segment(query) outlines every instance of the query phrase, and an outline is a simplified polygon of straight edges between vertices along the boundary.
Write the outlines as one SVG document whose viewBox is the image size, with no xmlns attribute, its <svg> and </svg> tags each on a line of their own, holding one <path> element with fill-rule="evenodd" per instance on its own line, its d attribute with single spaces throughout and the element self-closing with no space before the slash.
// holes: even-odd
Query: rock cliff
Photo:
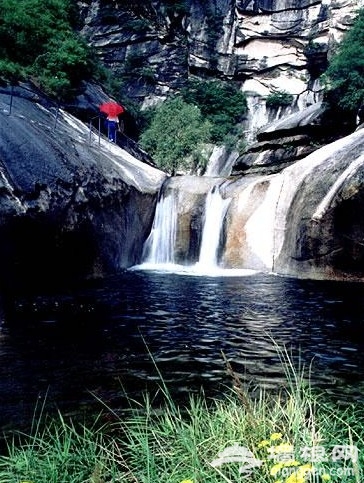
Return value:
<svg viewBox="0 0 364 483">
<path fill-rule="evenodd" d="M 7 289 L 24 285 L 35 286 L 38 282 L 45 286 L 59 282 L 74 282 L 85 277 L 109 274 L 136 263 L 139 259 L 143 243 L 152 223 L 157 193 L 166 175 L 151 166 L 142 163 L 117 146 L 109 143 L 96 132 L 91 132 L 87 125 L 63 111 L 57 111 L 33 92 L 16 87 L 10 111 L 11 96 L 5 90 L 0 93 L 0 282 Z"/>
<path fill-rule="evenodd" d="M 223 259 L 226 266 L 252 268 L 271 271 L 281 274 L 318 279 L 341 279 L 362 280 L 364 275 L 364 253 L 362 241 L 364 236 L 362 211 L 364 158 L 362 152 L 364 137 L 364 130 L 360 129 L 350 135 L 319 149 L 276 174 L 251 178 L 242 178 L 224 187 L 225 196 L 232 196 L 233 200 L 230 205 L 227 220 L 225 250 Z"/>
<path fill-rule="evenodd" d="M 128 94 L 144 105 L 154 103 L 180 87 L 188 75 L 194 74 L 203 77 L 224 79 L 237 82 L 248 97 L 249 110 L 245 128 L 248 139 L 253 142 L 258 129 L 269 122 L 320 101 L 321 97 L 320 75 L 324 70 L 333 47 L 351 25 L 357 8 L 364 6 L 364 0 L 205 0 L 187 0 L 174 4 L 162 0 L 141 2 L 114 0 L 88 0 L 79 3 L 84 25 L 81 32 L 95 48 L 101 60 L 117 74 Z M 266 101 L 268 95 L 283 91 L 292 95 L 292 102 L 284 108 L 267 108 Z"/>
</svg>

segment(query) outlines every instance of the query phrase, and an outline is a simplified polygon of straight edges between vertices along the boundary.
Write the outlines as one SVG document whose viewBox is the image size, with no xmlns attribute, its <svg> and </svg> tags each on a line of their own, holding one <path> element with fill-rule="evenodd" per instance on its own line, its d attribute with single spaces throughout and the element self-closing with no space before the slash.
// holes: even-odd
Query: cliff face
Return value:
<svg viewBox="0 0 364 483">
<path fill-rule="evenodd" d="M 170 2 L 154 1 L 139 2 L 115 0 L 93 0 L 79 3 L 84 23 L 83 34 L 95 48 L 103 62 L 112 68 L 123 82 L 128 94 L 146 105 L 156 101 L 180 86 L 189 74 L 236 81 L 248 95 L 249 110 L 246 129 L 252 140 L 258 128 L 272 120 L 273 116 L 284 116 L 295 110 L 300 110 L 320 100 L 321 88 L 318 78 L 325 68 L 332 48 L 351 25 L 357 9 L 364 5 L 364 0 L 210 0 L 203 1 L 189 0 L 178 3 L 179 8 L 169 6 Z M 285 91 L 293 95 L 292 104 L 279 112 L 266 108 L 265 100 L 270 93 Z"/>
<path fill-rule="evenodd" d="M 364 272 L 364 253 L 362 248 L 363 220 L 361 205 L 363 200 L 363 161 L 362 146 L 364 135 L 363 128 L 312 153 L 276 174 L 254 178 L 244 177 L 245 185 L 238 181 L 224 187 L 225 196 L 231 196 L 233 200 L 230 206 L 227 220 L 224 262 L 227 266 L 253 268 L 273 271 L 277 273 L 309 278 L 362 280 Z"/>
</svg>

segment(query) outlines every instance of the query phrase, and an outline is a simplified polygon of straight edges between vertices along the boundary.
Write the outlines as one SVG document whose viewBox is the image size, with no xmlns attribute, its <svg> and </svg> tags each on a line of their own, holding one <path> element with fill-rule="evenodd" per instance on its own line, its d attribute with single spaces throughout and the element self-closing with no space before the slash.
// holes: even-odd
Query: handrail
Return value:
<svg viewBox="0 0 364 483">
<path fill-rule="evenodd" d="M 49 105 L 53 108 L 56 108 L 55 117 L 54 129 L 56 129 L 59 117 L 60 103 L 54 101 L 34 86 L 33 89 L 27 87 L 22 85 L 17 85 L 11 84 L 10 89 L 10 93 L 8 87 L 0 88 L 0 93 L 9 94 L 10 98 L 9 105 L 9 110 L 7 114 L 10 116 L 12 114 L 13 106 L 13 101 L 14 97 L 22 97 L 27 98 L 21 95 L 21 91 L 23 91 L 31 93 L 33 100 L 36 95 L 38 101 L 41 98 Z M 20 90 L 16 96 L 15 92 Z"/>
<path fill-rule="evenodd" d="M 0 93 L 8 94 L 10 96 L 8 116 L 12 114 L 14 107 L 13 100 L 15 96 L 27 98 L 24 94 L 24 96 L 20 95 L 22 91 L 32 93 L 31 100 L 38 100 L 42 99 L 49 105 L 47 107 L 56 108 L 56 111 L 54 115 L 54 130 L 56 130 L 61 106 L 60 104 L 54 101 L 45 94 L 37 89 L 35 85 L 33 89 L 20 85 L 12 85 L 9 87 L 0 87 Z M 133 156 L 143 162 L 155 167 L 153 160 L 148 153 L 141 148 L 136 141 L 129 137 L 123 132 L 117 131 L 117 144 L 128 152 Z M 101 146 L 101 113 L 96 116 L 91 117 L 88 122 L 89 132 L 88 141 L 91 146 L 92 143 L 92 132 L 96 131 L 98 138 L 98 146 Z M 98 119 L 97 128 L 92 124 L 95 119 Z"/>
<path fill-rule="evenodd" d="M 99 122 L 98 123 L 98 144 L 100 147 L 101 141 L 101 119 L 100 115 L 92 117 L 89 121 L 89 144 L 93 143 L 92 142 L 92 130 L 93 126 L 92 122 L 93 120 L 98 118 Z"/>
</svg>

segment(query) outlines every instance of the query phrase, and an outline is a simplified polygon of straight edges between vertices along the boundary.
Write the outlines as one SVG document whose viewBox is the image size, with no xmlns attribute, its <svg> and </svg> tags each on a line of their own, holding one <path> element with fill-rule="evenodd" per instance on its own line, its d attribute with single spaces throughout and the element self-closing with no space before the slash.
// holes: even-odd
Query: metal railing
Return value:
<svg viewBox="0 0 364 483">
<path fill-rule="evenodd" d="M 150 165 L 156 167 L 154 162 L 150 155 L 143 150 L 138 144 L 138 143 L 124 133 L 124 131 L 116 130 L 116 145 L 122 148 L 130 154 L 137 159 Z M 98 141 L 98 145 L 100 146 L 103 135 L 102 130 L 102 126 L 101 122 L 103 119 L 100 115 L 92 117 L 89 121 L 89 143 L 92 144 L 92 134 L 96 134 Z M 110 139 L 109 138 L 109 132 L 107 132 L 107 138 L 105 134 L 105 139 Z M 95 128 L 94 122 L 97 118 L 97 125 Z"/>
<path fill-rule="evenodd" d="M 53 129 L 56 129 L 59 118 L 59 115 L 61 107 L 60 104 L 52 100 L 42 92 L 35 87 L 29 88 L 25 86 L 15 85 L 17 86 L 11 85 L 10 87 L 0 88 L 0 93 L 7 95 L 9 95 L 10 99 L 8 104 L 9 108 L 6 112 L 7 115 L 12 115 L 14 104 L 14 98 L 19 97 L 33 101 L 31 102 L 43 100 L 43 102 L 48 108 L 51 113 L 51 109 L 55 109 L 54 120 L 54 124 Z"/>
<path fill-rule="evenodd" d="M 4 94 L 9 96 L 9 100 L 8 109 L 5 111 L 9 116 L 13 114 L 15 97 L 21 97 L 29 100 L 33 102 L 42 100 L 42 104 L 45 105 L 54 116 L 54 121 L 53 130 L 57 130 L 57 126 L 60 117 L 61 105 L 51 99 L 35 87 L 29 88 L 25 86 L 16 86 L 12 85 L 9 87 L 0 88 L 0 93 Z M 122 131 L 116 131 L 116 144 L 122 148 L 137 159 L 150 165 L 155 167 L 155 164 L 150 156 L 140 147 L 136 141 L 129 137 Z M 88 124 L 89 133 L 88 136 L 88 141 L 91 146 L 92 142 L 92 133 L 96 134 L 98 147 L 101 145 L 101 138 L 104 136 L 102 126 L 102 121 L 103 117 L 100 114 L 89 119 Z M 54 114 L 51 110 L 55 110 Z M 95 127 L 95 120 L 97 120 Z M 107 133 L 108 138 L 109 133 Z"/>
</svg>

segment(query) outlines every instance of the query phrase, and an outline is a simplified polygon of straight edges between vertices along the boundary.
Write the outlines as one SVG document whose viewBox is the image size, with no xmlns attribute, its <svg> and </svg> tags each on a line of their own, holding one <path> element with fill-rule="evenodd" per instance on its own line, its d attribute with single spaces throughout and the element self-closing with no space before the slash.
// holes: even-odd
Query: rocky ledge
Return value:
<svg viewBox="0 0 364 483">
<path fill-rule="evenodd" d="M 0 281 L 2 288 L 9 289 L 13 287 L 41 285 L 48 286 L 57 282 L 64 283 L 81 279 L 109 274 L 138 262 L 142 245 L 152 225 L 157 194 L 166 175 L 153 167 L 139 161 L 117 145 L 111 144 L 95 130 L 91 131 L 89 126 L 67 113 L 49 105 L 38 94 L 18 86 L 11 97 L 10 91 L 2 90 L 0 94 Z"/>
</svg>

